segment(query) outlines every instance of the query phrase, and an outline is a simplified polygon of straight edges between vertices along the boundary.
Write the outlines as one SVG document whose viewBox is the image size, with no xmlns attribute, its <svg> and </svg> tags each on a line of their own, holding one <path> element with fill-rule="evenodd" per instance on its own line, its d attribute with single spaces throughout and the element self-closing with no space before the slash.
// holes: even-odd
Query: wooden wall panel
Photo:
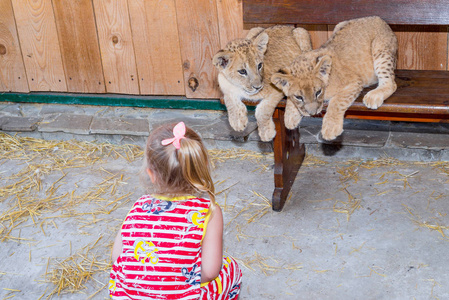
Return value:
<svg viewBox="0 0 449 300">
<path fill-rule="evenodd" d="M 62 61 L 51 0 L 13 0 L 13 5 L 22 53 L 27 75 L 29 87 L 31 91 L 58 91 L 65 92 L 67 89 Z"/>
<path fill-rule="evenodd" d="M 19 43 L 11 0 L 0 0 L 0 91 L 5 92 L 29 92 L 26 75 Z"/>
<path fill-rule="evenodd" d="M 186 87 L 185 91 L 188 98 L 218 98 L 221 93 L 219 90 L 217 80 L 217 71 L 212 64 L 212 59 L 214 55 L 220 48 L 216 0 L 193 0 L 189 1 L 181 0 L 176 0 L 176 6 L 179 36 L 180 36 L 180 46 L 184 72 L 184 76 Z"/>
<path fill-rule="evenodd" d="M 127 0 L 93 0 L 102 61 L 106 87 L 106 91 L 110 93 L 139 94 L 139 83 L 137 71 L 128 10 Z"/>
<path fill-rule="evenodd" d="M 219 98 L 221 94 L 217 82 L 217 71 L 212 64 L 212 56 L 229 41 L 246 35 L 249 29 L 260 24 L 243 24 L 242 0 L 16 0 L 0 0 L 0 91 L 26 92 L 31 91 L 47 91 L 163 95 L 184 95 L 190 98 Z M 448 26 L 416 26 L 394 25 L 393 29 L 397 34 L 399 42 L 399 55 L 398 68 L 410 69 L 449 70 Z M 331 36 L 334 25 L 297 25 L 309 30 L 315 50 Z M 266 27 L 275 24 L 262 24 Z"/>
<path fill-rule="evenodd" d="M 448 34 L 447 26 L 391 26 L 398 38 L 399 47 L 398 54 L 398 69 L 432 70 L 447 70 L 448 58 L 447 52 Z"/>
<path fill-rule="evenodd" d="M 217 7 L 218 19 L 220 38 L 220 44 L 221 48 L 224 48 L 228 42 L 235 39 L 244 37 L 243 29 L 242 12 L 242 0 L 217 0 Z"/>
<path fill-rule="evenodd" d="M 176 19 L 176 9 L 174 0 L 158 0 L 154 1 L 140 0 L 129 0 L 128 3 L 137 64 L 137 68 L 139 76 L 140 94 L 167 95 L 185 95 L 184 82 L 181 57 Z"/>
<path fill-rule="evenodd" d="M 91 0 L 53 0 L 53 4 L 64 66 L 65 70 L 67 86 L 69 92 L 104 93 L 105 89 L 101 60 L 92 3 Z"/>
</svg>

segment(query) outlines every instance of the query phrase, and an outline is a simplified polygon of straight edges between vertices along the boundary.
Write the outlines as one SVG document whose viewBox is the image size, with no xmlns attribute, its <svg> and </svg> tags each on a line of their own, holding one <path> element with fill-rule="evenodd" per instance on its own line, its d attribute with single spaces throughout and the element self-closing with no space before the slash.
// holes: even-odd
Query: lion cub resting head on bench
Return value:
<svg viewBox="0 0 449 300">
<path fill-rule="evenodd" d="M 277 105 L 284 96 L 283 92 L 275 87 L 270 80 L 272 74 L 278 70 L 291 64 L 296 57 L 302 53 L 312 49 L 310 35 L 305 29 L 291 26 L 275 26 L 265 29 L 259 27 L 251 29 L 246 38 L 230 41 L 225 48 L 217 52 L 213 59 L 213 64 L 219 69 L 218 81 L 224 96 L 224 101 L 228 112 L 228 116 L 231 127 L 238 132 L 244 130 L 248 121 L 246 107 L 241 100 L 262 101 L 257 105 L 255 114 L 258 125 L 259 135 L 262 141 L 269 141 L 273 139 L 276 133 L 272 116 Z"/>
<path fill-rule="evenodd" d="M 293 103 L 285 113 L 285 124 L 287 128 L 292 129 L 297 127 L 301 119 L 301 115 L 313 115 L 319 113 L 322 109 L 324 101 L 330 100 L 323 121 L 321 135 L 326 140 L 333 140 L 343 132 L 343 121 L 345 112 L 359 95 L 363 88 L 378 83 L 378 87 L 364 95 L 363 103 L 369 108 L 376 109 L 383 104 L 384 100 L 393 94 L 396 89 L 394 70 L 396 65 L 396 58 L 398 45 L 396 36 L 388 25 L 380 17 L 367 17 L 339 23 L 335 28 L 330 39 L 318 49 L 309 52 L 299 56 L 290 66 L 279 71 L 271 77 L 272 83 L 282 90 L 288 98 L 287 103 Z"/>
</svg>

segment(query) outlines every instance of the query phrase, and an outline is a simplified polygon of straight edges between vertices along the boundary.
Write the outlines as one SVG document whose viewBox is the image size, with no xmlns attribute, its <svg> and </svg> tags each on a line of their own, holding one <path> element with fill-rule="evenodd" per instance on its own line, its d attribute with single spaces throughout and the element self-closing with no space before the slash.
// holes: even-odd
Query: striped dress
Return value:
<svg viewBox="0 0 449 300">
<path fill-rule="evenodd" d="M 210 204 L 210 200 L 191 196 L 172 198 L 155 197 L 148 195 L 144 195 L 136 202 L 126 217 L 121 229 L 122 241 L 122 252 L 113 265 L 110 276 L 109 291 L 112 299 L 237 299 L 240 288 L 241 272 L 234 260 L 229 258 L 223 267 L 219 277 L 210 283 L 201 286 L 201 244 L 208 221 L 206 217 Z"/>
</svg>

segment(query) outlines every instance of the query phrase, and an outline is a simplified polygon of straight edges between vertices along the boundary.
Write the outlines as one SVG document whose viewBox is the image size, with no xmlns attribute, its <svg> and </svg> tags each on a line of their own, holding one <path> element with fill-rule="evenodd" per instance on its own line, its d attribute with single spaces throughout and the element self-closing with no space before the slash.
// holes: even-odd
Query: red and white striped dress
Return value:
<svg viewBox="0 0 449 300">
<path fill-rule="evenodd" d="M 206 217 L 210 204 L 210 200 L 191 196 L 172 198 L 154 197 L 146 194 L 138 200 L 128 214 L 121 228 L 122 242 L 122 252 L 114 264 L 111 271 L 109 286 L 110 296 L 115 299 L 236 299 L 240 290 L 241 272 L 233 259 L 228 258 L 218 278 L 201 288 L 201 244 L 208 221 Z M 221 286 L 217 287 L 218 282 Z"/>
</svg>

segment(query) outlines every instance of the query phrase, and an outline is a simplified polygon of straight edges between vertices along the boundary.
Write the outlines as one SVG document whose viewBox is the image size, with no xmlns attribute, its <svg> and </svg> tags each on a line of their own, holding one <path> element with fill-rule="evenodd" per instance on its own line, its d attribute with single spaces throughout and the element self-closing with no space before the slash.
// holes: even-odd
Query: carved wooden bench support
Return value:
<svg viewBox="0 0 449 300">
<path fill-rule="evenodd" d="M 286 129 L 284 123 L 284 117 L 285 107 L 277 107 L 273 116 L 273 120 L 275 123 L 277 133 L 274 139 L 273 145 L 274 151 L 274 160 L 275 164 L 274 169 L 274 180 L 275 186 L 272 198 L 272 208 L 276 211 L 281 211 L 286 201 L 297 174 L 305 156 L 305 145 L 300 143 L 300 136 L 299 129 L 291 130 Z"/>
</svg>

